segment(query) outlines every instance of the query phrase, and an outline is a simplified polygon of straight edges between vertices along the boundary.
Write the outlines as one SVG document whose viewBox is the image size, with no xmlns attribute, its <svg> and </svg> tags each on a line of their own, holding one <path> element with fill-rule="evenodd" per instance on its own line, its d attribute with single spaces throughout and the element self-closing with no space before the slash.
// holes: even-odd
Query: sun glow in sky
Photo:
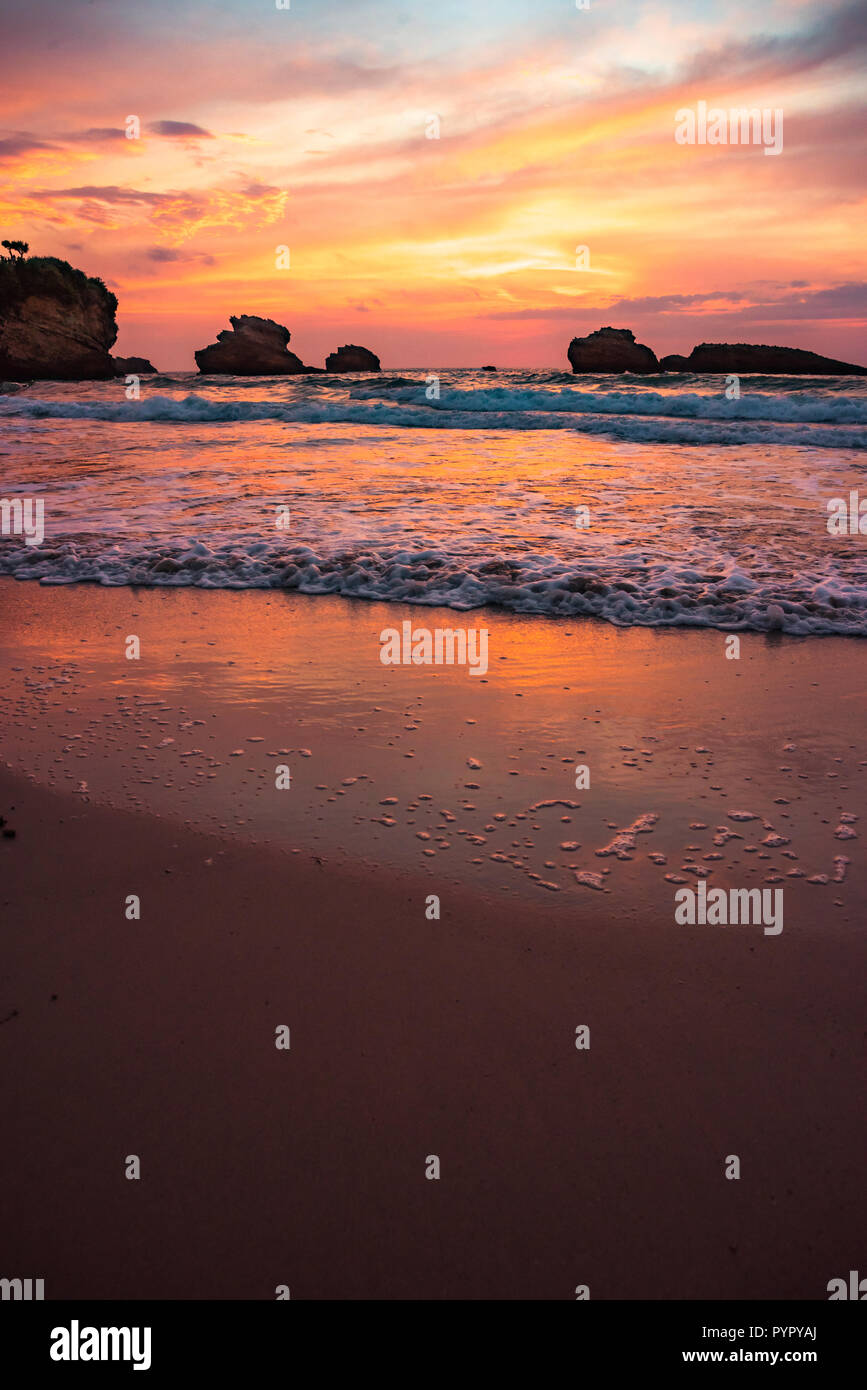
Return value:
<svg viewBox="0 0 867 1390">
<path fill-rule="evenodd" d="M 687 352 L 700 340 L 782 343 L 867 363 L 864 245 L 867 125 L 862 100 L 867 11 L 862 3 L 819 7 L 796 0 L 763 5 L 591 0 L 587 10 L 563 0 L 294 0 L 282 11 L 273 0 L 36 0 L 4 12 L 4 77 L 0 95 L 0 221 L 4 236 L 27 239 L 33 254 L 56 255 L 105 280 L 120 298 L 118 352 L 147 355 L 163 369 L 193 369 L 193 354 L 240 312 L 271 316 L 292 330 L 291 348 L 314 366 L 342 342 L 365 343 L 389 366 L 533 365 L 565 368 L 568 339 L 608 323 L 631 329 L 658 352 Z M 674 113 L 702 101 L 717 107 L 780 108 L 784 114 L 784 151 L 769 158 L 760 146 L 678 145 Z M 289 268 L 277 269 L 277 246 L 289 246 Z M 129 116 L 140 119 L 140 138 L 125 136 Z"/>
</svg>

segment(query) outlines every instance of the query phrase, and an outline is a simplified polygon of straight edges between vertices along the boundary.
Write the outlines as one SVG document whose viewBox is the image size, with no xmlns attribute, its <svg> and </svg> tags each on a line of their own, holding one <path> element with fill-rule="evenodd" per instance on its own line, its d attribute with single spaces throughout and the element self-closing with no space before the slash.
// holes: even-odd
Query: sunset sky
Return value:
<svg viewBox="0 0 867 1390">
<path fill-rule="evenodd" d="M 38 0 L 4 8 L 0 136 L 1 234 L 29 240 L 32 254 L 58 255 L 107 282 L 120 298 L 118 352 L 146 354 L 162 369 L 193 369 L 193 349 L 213 341 L 233 313 L 271 316 L 292 330 L 291 348 L 314 366 L 344 341 L 366 344 L 389 366 L 533 365 L 565 368 L 568 340 L 605 324 L 629 328 L 658 352 L 687 351 L 700 340 L 782 343 L 867 363 L 865 266 L 867 131 L 863 101 L 867 5 L 681 1 L 650 4 L 595 0 L 583 11 L 571 0 L 295 0 L 283 11 L 271 0 L 89 0 Z M 783 109 L 784 149 L 776 158 L 756 146 L 677 145 L 675 112 L 698 103 Z M 290 268 L 276 268 L 276 247 L 289 246 Z M 141 138 L 125 138 L 127 117 L 140 120 Z M 575 264 L 578 246 L 589 247 L 589 269 Z"/>
</svg>

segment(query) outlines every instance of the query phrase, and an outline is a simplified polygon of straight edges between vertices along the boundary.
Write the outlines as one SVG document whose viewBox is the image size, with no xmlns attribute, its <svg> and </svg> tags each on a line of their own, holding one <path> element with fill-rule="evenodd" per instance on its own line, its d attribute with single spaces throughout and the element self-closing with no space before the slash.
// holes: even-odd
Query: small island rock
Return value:
<svg viewBox="0 0 867 1390">
<path fill-rule="evenodd" d="M 694 347 L 688 358 L 672 355 L 662 358 L 659 368 L 664 372 L 680 372 L 745 375 L 752 374 L 805 375 L 867 375 L 867 368 L 825 357 L 807 350 L 767 345 L 702 343 Z"/>
<path fill-rule="evenodd" d="M 649 348 L 636 342 L 634 335 L 630 330 L 604 327 L 584 337 L 574 339 L 570 342 L 567 354 L 574 373 L 633 373 L 648 374 L 658 372 L 659 366 L 656 356 Z"/>
<path fill-rule="evenodd" d="M 327 355 L 325 368 L 326 372 L 351 372 L 380 371 L 380 361 L 378 357 L 365 347 L 354 345 L 344 345 L 334 353 Z"/>
<path fill-rule="evenodd" d="M 157 369 L 145 358 L 136 356 L 126 357 L 114 356 L 112 360 L 115 366 L 115 372 L 116 376 L 157 374 Z"/>
<path fill-rule="evenodd" d="M 289 330 L 272 320 L 252 315 L 230 316 L 231 329 L 222 331 L 217 335 L 218 341 L 195 352 L 195 359 L 200 372 L 204 374 L 261 375 L 276 375 L 309 373 L 316 370 L 305 366 L 297 356 L 289 351 L 287 346 L 291 336 Z"/>
</svg>

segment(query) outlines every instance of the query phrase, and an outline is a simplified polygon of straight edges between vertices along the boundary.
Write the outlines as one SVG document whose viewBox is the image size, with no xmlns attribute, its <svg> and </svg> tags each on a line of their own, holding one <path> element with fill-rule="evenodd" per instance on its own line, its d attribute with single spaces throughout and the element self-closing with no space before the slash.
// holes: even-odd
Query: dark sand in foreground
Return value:
<svg viewBox="0 0 867 1390">
<path fill-rule="evenodd" d="M 863 1262 L 865 1121 L 863 1091 L 865 941 L 859 841 L 834 841 L 835 812 L 864 800 L 857 757 L 867 655 L 856 643 L 745 644 L 750 695 L 723 703 L 737 738 L 717 741 L 710 771 L 693 750 L 711 746 L 719 682 L 729 679 L 718 634 L 669 634 L 647 674 L 642 664 L 655 635 L 573 626 L 577 649 L 561 641 L 555 680 L 542 624 L 535 687 L 516 677 L 541 747 L 530 749 L 502 704 L 516 678 L 494 669 L 487 689 L 467 696 L 456 675 L 416 688 L 413 790 L 448 775 L 459 824 L 468 752 L 481 750 L 479 817 L 538 800 L 538 789 L 583 748 L 600 775 L 567 826 L 540 824 L 531 853 L 552 854 L 563 834 L 582 842 L 581 854 L 556 858 L 557 893 L 497 864 L 459 842 L 425 862 L 403 802 L 391 833 L 367 815 L 391 789 L 402 798 L 397 751 L 355 734 L 356 724 L 376 728 L 369 682 L 391 676 L 374 662 L 353 693 L 358 721 L 329 723 L 337 694 L 297 675 L 312 653 L 308 642 L 283 653 L 296 684 L 281 736 L 273 716 L 286 692 L 257 678 L 237 718 L 261 727 L 266 749 L 310 747 L 316 769 L 297 789 L 301 806 L 320 780 L 334 796 L 363 746 L 374 787 L 345 819 L 355 838 L 335 833 L 325 797 L 318 843 L 276 833 L 264 778 L 239 826 L 203 831 L 200 807 L 243 785 L 220 782 L 240 730 L 227 727 L 234 699 L 221 702 L 200 652 L 179 671 L 109 664 L 121 633 L 172 626 L 170 641 L 207 642 L 226 625 L 226 604 L 266 597 L 53 590 L 4 585 L 4 742 L 0 808 L 17 837 L 0 840 L 4 971 L 0 995 L 0 1053 L 4 1078 L 2 1273 L 45 1278 L 47 1298 L 272 1298 L 283 1283 L 295 1298 L 570 1299 L 586 1283 L 592 1298 L 825 1298 L 827 1282 Z M 811 875 L 843 851 L 853 860 L 843 885 L 787 884 L 786 928 L 777 938 L 752 928 L 675 927 L 672 886 L 645 854 L 664 848 L 679 869 L 697 811 L 713 829 L 749 787 L 761 816 L 785 789 L 791 843 Z M 187 718 L 214 718 L 216 777 L 141 809 L 124 809 L 134 738 L 119 734 L 89 751 L 61 755 L 59 709 L 74 711 L 79 735 L 99 701 L 150 683 Z M 350 688 L 382 623 L 380 606 L 295 600 L 292 621 L 308 626 L 320 668 L 342 645 Z M 594 857 L 627 812 L 658 811 L 660 824 L 626 863 Z M 781 739 L 810 732 L 812 766 L 770 778 Z M 451 613 L 450 623 L 485 622 L 506 650 L 537 625 Z M 570 745 L 557 739 L 562 685 L 583 683 Z M 640 725 L 662 740 L 653 762 L 620 770 Z M 443 728 L 461 728 L 472 698 L 477 726 L 449 772 Z M 612 871 L 606 893 L 569 886 L 571 862 Z M 716 865 L 718 883 L 763 882 L 745 858 Z M 19 697 L 76 661 L 68 689 Z M 124 920 L 127 894 L 141 895 L 141 922 Z M 126 1181 L 123 1160 L 140 1155 L 142 1180 Z M 442 920 L 426 919 L 425 897 L 441 894 Z M 291 1051 L 274 1049 L 277 1025 L 291 1026 Z M 591 1026 L 590 1051 L 574 1049 L 576 1025 Z M 723 1176 L 729 1154 L 741 1157 L 740 1181 Z M 508 754 L 518 750 L 522 775 L 508 783 Z M 424 1178 L 430 1154 L 441 1158 L 441 1180 Z M 81 634 L 84 655 L 62 638 L 63 625 Z M 794 681 L 799 651 L 813 687 Z M 442 615 L 414 609 L 413 620 L 433 626 Z M 61 773 L 73 756 L 79 761 L 65 791 Z M 432 673 L 397 671 L 400 683 Z"/>
</svg>

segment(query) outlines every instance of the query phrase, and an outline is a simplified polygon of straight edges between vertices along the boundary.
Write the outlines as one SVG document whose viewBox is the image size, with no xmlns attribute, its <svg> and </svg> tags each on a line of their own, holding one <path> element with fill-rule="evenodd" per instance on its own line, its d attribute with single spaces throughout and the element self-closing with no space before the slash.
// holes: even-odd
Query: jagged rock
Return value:
<svg viewBox="0 0 867 1390">
<path fill-rule="evenodd" d="M 694 347 L 688 358 L 673 355 L 663 358 L 660 364 L 661 371 L 745 375 L 753 373 L 791 375 L 867 375 L 867 368 L 825 357 L 807 350 L 766 345 L 702 343 Z"/>
<path fill-rule="evenodd" d="M 125 376 L 131 374 L 136 375 L 157 374 L 157 369 L 146 359 L 134 356 L 128 357 L 113 356 L 113 360 L 115 367 L 115 376 Z"/>
<path fill-rule="evenodd" d="M 604 327 L 582 338 L 575 338 L 570 342 L 567 354 L 574 373 L 619 373 L 628 372 L 644 374 L 655 373 L 660 369 L 655 355 L 649 348 L 636 342 L 631 330 Z"/>
<path fill-rule="evenodd" d="M 343 345 L 337 352 L 328 355 L 325 368 L 326 372 L 347 372 L 380 371 L 380 361 L 378 357 L 365 347 L 354 345 Z"/>
<path fill-rule="evenodd" d="M 305 366 L 295 354 L 288 351 L 287 345 L 291 336 L 289 330 L 272 320 L 250 315 L 230 316 L 231 329 L 219 332 L 217 342 L 195 352 L 195 359 L 200 372 L 204 374 L 263 375 L 301 374 L 317 370 Z"/>
<path fill-rule="evenodd" d="M 12 381 L 109 379 L 116 375 L 109 350 L 117 338 L 117 299 L 98 278 L 91 278 L 58 257 L 34 257 L 21 260 L 0 260 L 0 378 Z"/>
</svg>

